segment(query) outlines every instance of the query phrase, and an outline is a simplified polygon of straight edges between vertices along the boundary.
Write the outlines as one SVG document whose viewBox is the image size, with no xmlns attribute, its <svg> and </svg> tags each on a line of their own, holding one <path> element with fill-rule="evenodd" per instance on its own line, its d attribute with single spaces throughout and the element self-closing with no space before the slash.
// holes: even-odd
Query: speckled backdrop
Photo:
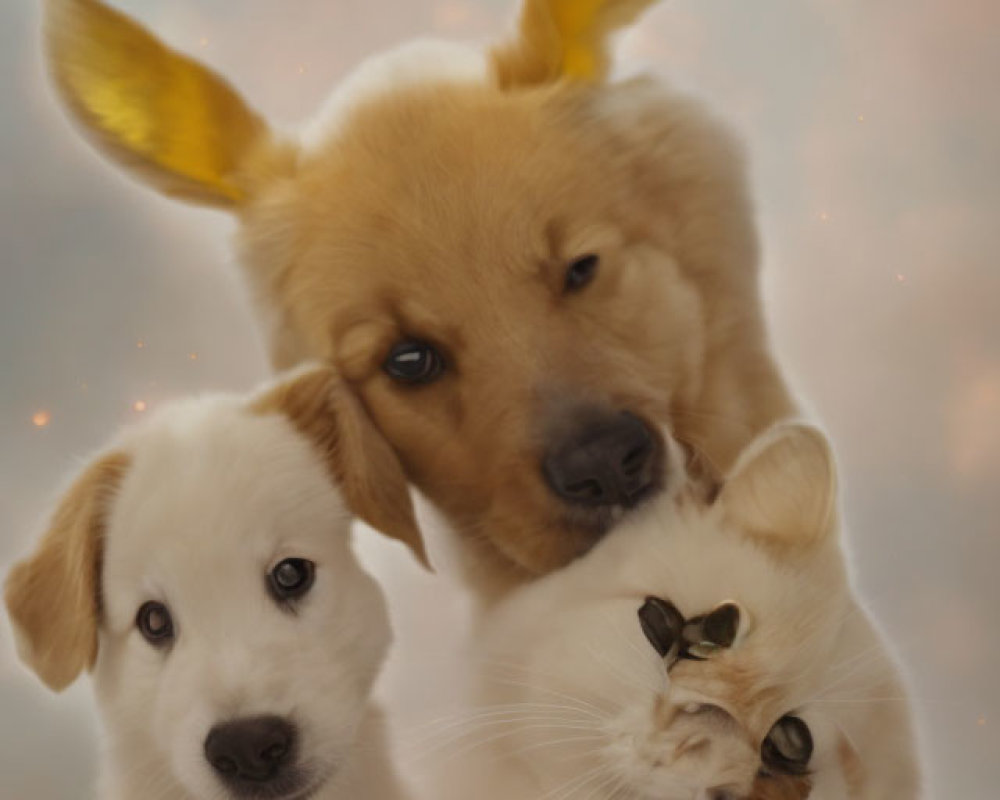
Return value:
<svg viewBox="0 0 1000 800">
<path fill-rule="evenodd" d="M 1000 3 L 981 0 L 665 0 L 623 44 L 631 66 L 645 66 L 707 96 L 742 132 L 749 144 L 765 250 L 765 290 L 778 355 L 808 407 L 832 434 L 843 463 L 852 554 L 859 585 L 898 647 L 913 683 L 933 797 L 987 800 L 1000 796 L 1000 521 L 1000 93 Z M 225 215 L 178 206 L 124 180 L 81 142 L 53 101 L 39 58 L 37 2 L 2 0 L 0 15 L 0 567 L 28 546 L 65 477 L 120 424 L 177 395 L 207 388 L 247 388 L 266 373 L 265 362 L 227 246 L 233 225 Z M 121 0 L 117 4 L 225 73 L 271 118 L 290 124 L 304 118 L 362 56 L 420 34 L 483 40 L 502 29 L 513 12 L 506 0 Z M 5 624 L 0 627 L 0 799 L 75 800 L 89 795 L 97 743 L 85 684 L 56 699 L 47 695 L 16 665 Z M 398 552 L 365 540 L 366 558 L 391 587 L 404 658 L 395 658 L 382 685 L 407 725 L 448 692 L 448 653 L 465 616 L 448 583 L 421 575 Z"/>
</svg>

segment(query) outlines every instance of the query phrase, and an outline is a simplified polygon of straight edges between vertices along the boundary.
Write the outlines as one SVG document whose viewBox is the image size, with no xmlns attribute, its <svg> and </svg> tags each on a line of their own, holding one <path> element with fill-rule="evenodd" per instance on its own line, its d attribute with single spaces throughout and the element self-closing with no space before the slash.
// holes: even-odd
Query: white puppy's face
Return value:
<svg viewBox="0 0 1000 800">
<path fill-rule="evenodd" d="M 302 800 L 337 784 L 339 770 L 350 756 L 374 681 L 392 636 L 382 592 L 358 564 L 350 547 L 350 525 L 355 514 L 421 551 L 400 466 L 329 369 L 303 372 L 250 398 L 210 396 L 173 405 L 123 437 L 114 451 L 93 463 L 68 492 L 35 556 L 16 566 L 7 582 L 6 598 L 24 659 L 50 687 L 60 690 L 91 664 L 99 708 L 108 736 L 103 795 L 118 798 L 266 798 Z"/>
<path fill-rule="evenodd" d="M 155 431 L 140 442 L 109 517 L 103 576 L 104 617 L 94 680 L 111 736 L 117 770 L 171 775 L 194 797 L 218 797 L 220 788 L 237 797 L 301 798 L 330 778 L 349 748 L 391 635 L 381 592 L 357 564 L 349 546 L 350 515 L 312 446 L 279 415 L 219 414 L 199 403 L 192 406 L 181 431 Z"/>
</svg>

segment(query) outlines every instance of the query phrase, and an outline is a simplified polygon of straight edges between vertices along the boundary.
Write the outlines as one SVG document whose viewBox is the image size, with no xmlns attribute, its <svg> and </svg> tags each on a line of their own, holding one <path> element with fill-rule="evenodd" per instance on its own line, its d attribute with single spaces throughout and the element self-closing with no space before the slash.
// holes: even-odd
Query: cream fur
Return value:
<svg viewBox="0 0 1000 800">
<path fill-rule="evenodd" d="M 790 449 L 781 447 L 796 430 L 787 428 L 760 440 L 736 469 L 718 499 L 710 506 L 686 491 L 672 492 L 621 526 L 585 558 L 512 594 L 483 621 L 474 654 L 481 680 L 475 706 L 443 727 L 449 748 L 464 753 L 464 761 L 441 752 L 444 798 L 606 800 L 624 796 L 655 800 L 786 797 L 819 800 L 881 800 L 919 796 L 918 772 L 905 690 L 886 647 L 850 587 L 833 518 L 808 530 L 812 499 L 823 505 L 833 496 L 832 463 L 811 432 Z M 642 633 L 636 612 L 650 594 L 672 601 L 687 619 L 733 600 L 749 613 L 750 629 L 743 643 L 704 662 L 681 660 L 668 670 Z M 760 743 L 778 718 L 793 712 L 810 726 L 815 747 L 805 781 L 754 779 L 761 766 Z M 770 522 L 751 533 L 742 522 L 739 497 L 749 482 L 771 493 L 759 498 L 759 509 L 787 511 L 787 495 L 803 500 L 798 542 Z"/>
<path fill-rule="evenodd" d="M 372 56 L 357 67 L 331 94 L 322 108 L 303 128 L 298 137 L 305 152 L 321 150 L 337 133 L 340 125 L 355 108 L 380 96 L 410 87 L 439 83 L 482 83 L 488 79 L 488 63 L 484 53 L 475 48 L 450 41 L 423 39 L 407 43 L 388 52 Z"/>
<path fill-rule="evenodd" d="M 399 800 L 404 794 L 390 762 L 381 712 L 368 698 L 391 638 L 387 609 L 378 586 L 358 565 L 349 542 L 353 514 L 331 481 L 331 470 L 321 451 L 286 415 L 268 405 L 274 385 L 253 397 L 207 396 L 170 405 L 119 438 L 114 450 L 127 456 L 128 465 L 99 522 L 103 553 L 99 568 L 100 607 L 97 658 L 91 675 L 106 735 L 100 795 L 107 800 L 199 800 L 230 797 L 204 757 L 202 744 L 213 725 L 235 718 L 274 714 L 292 720 L 300 732 L 297 760 L 306 776 L 287 798 Z M 278 607 L 267 590 L 267 574 L 276 563 L 292 556 L 316 562 L 315 583 L 294 614 Z M 149 600 L 165 603 L 172 615 L 177 636 L 168 651 L 152 647 L 136 630 L 136 609 Z M 7 598 L 16 627 L 25 603 L 47 600 L 11 591 Z M 21 635 L 43 641 L 46 632 L 36 627 Z M 36 561 L 30 567 L 40 573 L 46 566 Z"/>
</svg>

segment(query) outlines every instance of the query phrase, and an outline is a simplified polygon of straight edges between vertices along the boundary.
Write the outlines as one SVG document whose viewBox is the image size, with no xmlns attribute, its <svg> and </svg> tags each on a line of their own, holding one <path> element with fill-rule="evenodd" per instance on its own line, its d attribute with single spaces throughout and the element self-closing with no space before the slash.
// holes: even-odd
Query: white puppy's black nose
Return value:
<svg viewBox="0 0 1000 800">
<path fill-rule="evenodd" d="M 550 446 L 543 459 L 543 473 L 551 489 L 562 499 L 573 505 L 594 507 L 609 506 L 632 507 L 654 490 L 658 482 L 663 446 L 658 437 L 636 416 L 628 412 L 617 412 L 584 419 L 561 434 Z"/>
<path fill-rule="evenodd" d="M 286 766 L 292 763 L 297 736 L 295 726 L 286 720 L 276 716 L 261 716 L 251 718 L 237 719 L 215 726 L 209 733 L 204 742 L 204 753 L 206 759 L 220 777 L 226 781 L 237 785 L 248 782 L 259 783 L 270 781 L 278 777 Z"/>
</svg>

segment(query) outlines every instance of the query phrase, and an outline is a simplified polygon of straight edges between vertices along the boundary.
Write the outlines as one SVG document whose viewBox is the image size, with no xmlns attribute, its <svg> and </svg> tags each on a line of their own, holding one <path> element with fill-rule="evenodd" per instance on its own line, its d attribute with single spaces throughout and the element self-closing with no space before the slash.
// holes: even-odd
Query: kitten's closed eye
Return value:
<svg viewBox="0 0 1000 800">
<path fill-rule="evenodd" d="M 761 746 L 761 759 L 766 769 L 780 774 L 791 775 L 805 775 L 815 746 L 808 725 L 798 717 L 787 715 L 777 721 L 772 727 Z"/>
<path fill-rule="evenodd" d="M 695 617 L 687 621 L 683 630 L 683 636 L 689 654 L 699 658 L 707 658 L 718 650 L 734 647 L 741 643 L 749 630 L 749 614 L 735 602 L 726 602 L 721 604 L 708 614 Z"/>
<path fill-rule="evenodd" d="M 749 628 L 749 614 L 735 602 L 722 603 L 710 612 L 687 620 L 670 601 L 649 595 L 638 612 L 640 624 L 647 639 L 661 657 L 670 662 L 668 667 L 679 658 L 704 660 L 719 650 L 735 646 L 745 638 Z"/>
<path fill-rule="evenodd" d="M 661 657 L 671 661 L 676 660 L 680 652 L 682 631 L 684 626 L 684 618 L 673 604 L 656 597 L 647 597 L 643 605 L 638 612 L 640 624 L 647 639 Z"/>
</svg>

